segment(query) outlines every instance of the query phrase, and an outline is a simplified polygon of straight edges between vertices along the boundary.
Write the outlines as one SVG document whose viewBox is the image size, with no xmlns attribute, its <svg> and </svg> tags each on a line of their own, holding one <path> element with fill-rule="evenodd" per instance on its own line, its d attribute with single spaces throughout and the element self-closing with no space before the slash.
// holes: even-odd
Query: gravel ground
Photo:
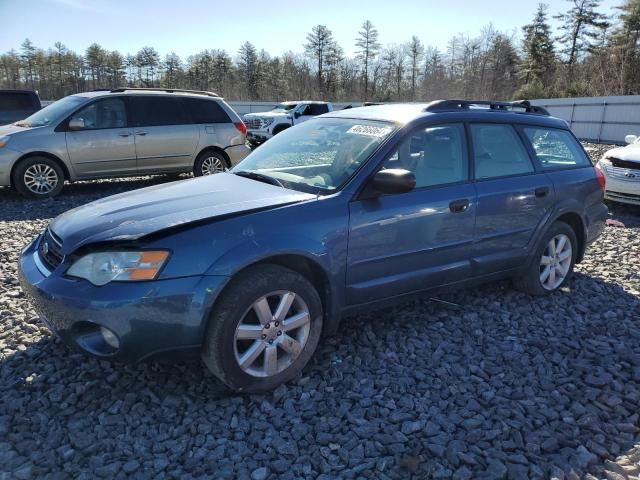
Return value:
<svg viewBox="0 0 640 480">
<path fill-rule="evenodd" d="M 505 282 L 416 301 L 347 319 L 336 336 L 325 340 L 301 379 L 266 396 L 229 395 L 200 364 L 122 366 L 109 364 L 71 353 L 40 323 L 18 287 L 15 266 L 20 248 L 57 214 L 95 198 L 167 180 L 161 178 L 80 183 L 67 188 L 58 199 L 34 203 L 20 199 L 11 191 L 0 190 L 0 478 L 183 478 L 387 478 L 524 479 L 640 479 L 640 208 L 611 206 L 613 217 L 626 223 L 627 229 L 608 227 L 603 237 L 593 246 L 567 288 L 547 298 L 531 298 L 515 291 Z"/>
</svg>

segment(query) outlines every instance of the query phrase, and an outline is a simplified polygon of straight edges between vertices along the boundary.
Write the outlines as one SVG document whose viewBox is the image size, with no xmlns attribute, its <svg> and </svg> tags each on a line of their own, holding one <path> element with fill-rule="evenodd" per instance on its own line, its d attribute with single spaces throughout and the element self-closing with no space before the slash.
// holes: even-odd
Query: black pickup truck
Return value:
<svg viewBox="0 0 640 480">
<path fill-rule="evenodd" d="M 32 90 L 0 90 L 0 125 L 12 123 L 23 119 L 29 116 L 35 112 L 41 109 L 41 105 L 38 93 Z"/>
</svg>

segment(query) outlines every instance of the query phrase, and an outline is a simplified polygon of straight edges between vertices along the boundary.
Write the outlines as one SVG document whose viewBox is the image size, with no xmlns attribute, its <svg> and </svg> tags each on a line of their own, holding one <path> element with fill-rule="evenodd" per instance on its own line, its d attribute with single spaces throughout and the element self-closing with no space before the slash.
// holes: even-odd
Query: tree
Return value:
<svg viewBox="0 0 640 480">
<path fill-rule="evenodd" d="M 414 35 L 411 40 L 408 46 L 408 53 L 411 63 L 411 100 L 415 100 L 416 82 L 418 71 L 419 60 L 424 53 L 424 48 L 418 37 Z"/>
<path fill-rule="evenodd" d="M 598 29 L 601 29 L 607 25 L 606 17 L 595 10 L 599 7 L 599 0 L 567 0 L 573 5 L 567 12 L 557 15 L 554 17 L 562 22 L 560 28 L 563 33 L 557 40 L 564 46 L 561 51 L 566 57 L 566 61 L 568 68 L 568 75 L 571 80 L 575 64 L 582 54 L 593 49 L 593 41 L 598 38 Z"/>
<path fill-rule="evenodd" d="M 22 44 L 22 53 L 21 58 L 26 62 L 27 72 L 27 76 L 30 87 L 33 89 L 35 88 L 34 83 L 34 66 L 37 49 L 27 37 Z"/>
<path fill-rule="evenodd" d="M 540 3 L 532 23 L 528 24 L 523 27 L 524 37 L 522 43 L 523 55 L 519 67 L 519 74 L 525 85 L 536 80 L 540 82 L 544 85 L 548 85 L 553 75 L 555 64 L 555 56 L 553 42 L 551 36 L 551 30 L 547 20 L 547 4 Z"/>
<path fill-rule="evenodd" d="M 325 25 L 316 25 L 307 36 L 307 42 L 304 46 L 306 53 L 315 60 L 317 67 L 317 84 L 320 95 L 322 96 L 323 92 L 323 83 L 324 63 L 329 49 L 333 46 L 334 42 L 332 33 Z"/>
<path fill-rule="evenodd" d="M 182 72 L 181 61 L 178 55 L 174 52 L 166 55 L 163 63 L 165 74 L 164 79 L 164 83 L 166 87 L 171 88 L 176 88 L 178 85 L 178 77 Z"/>
<path fill-rule="evenodd" d="M 364 84 L 363 99 L 367 101 L 369 77 L 369 70 L 370 64 L 375 58 L 380 50 L 380 44 L 378 40 L 378 31 L 368 19 L 362 25 L 361 29 L 358 33 L 355 44 L 358 49 L 357 52 L 358 57 L 362 63 Z"/>
<path fill-rule="evenodd" d="M 640 0 L 627 0 L 624 4 L 618 7 L 621 13 L 619 15 L 619 26 L 614 32 L 612 38 L 613 53 L 617 58 L 617 63 L 620 70 L 619 81 L 618 94 L 623 95 L 635 93 L 640 93 L 640 49 Z"/>
<path fill-rule="evenodd" d="M 247 94 L 250 100 L 255 100 L 259 99 L 259 87 L 258 57 L 256 49 L 250 42 L 245 42 L 240 48 L 238 66 L 241 77 L 243 79 Z"/>
</svg>

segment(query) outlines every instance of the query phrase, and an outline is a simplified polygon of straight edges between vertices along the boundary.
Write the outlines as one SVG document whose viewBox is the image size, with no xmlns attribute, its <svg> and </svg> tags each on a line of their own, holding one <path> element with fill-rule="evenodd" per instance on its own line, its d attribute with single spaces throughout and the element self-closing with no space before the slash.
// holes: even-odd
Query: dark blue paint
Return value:
<svg viewBox="0 0 640 480">
<path fill-rule="evenodd" d="M 363 200 L 357 196 L 381 162 L 410 130 L 430 124 L 452 122 L 498 122 L 537 125 L 567 129 L 564 121 L 538 115 L 476 111 L 423 113 L 415 106 L 394 107 L 384 106 L 345 110 L 325 116 L 361 118 L 384 118 L 399 121 L 399 129 L 338 193 L 323 197 L 297 192 L 229 174 L 222 174 L 147 188 L 110 197 L 65 213 L 50 225 L 62 240 L 67 259 L 47 278 L 33 264 L 39 238 L 24 251 L 19 263 L 21 283 L 37 309 L 66 341 L 73 344 L 75 324 L 86 321 L 109 327 L 120 336 L 122 347 L 112 359 L 134 361 L 165 353 L 198 350 L 213 304 L 230 279 L 247 266 L 276 257 L 299 257 L 319 268 L 326 283 L 326 328 L 334 330 L 342 312 L 366 304 L 445 285 L 461 285 L 500 274 L 515 275 L 531 261 L 531 252 L 548 225 L 565 213 L 580 216 L 587 244 L 601 233 L 607 213 L 593 168 L 585 167 L 549 172 L 537 165 L 534 173 L 515 177 L 464 182 L 460 184 L 420 189 L 406 194 Z M 114 245 L 169 249 L 172 256 L 157 280 L 151 282 L 107 284 L 101 288 L 63 275 L 77 253 Z M 449 204 L 458 200 L 468 200 L 468 209 L 453 214 Z M 549 193 L 540 199 L 534 192 L 543 186 Z"/>
</svg>

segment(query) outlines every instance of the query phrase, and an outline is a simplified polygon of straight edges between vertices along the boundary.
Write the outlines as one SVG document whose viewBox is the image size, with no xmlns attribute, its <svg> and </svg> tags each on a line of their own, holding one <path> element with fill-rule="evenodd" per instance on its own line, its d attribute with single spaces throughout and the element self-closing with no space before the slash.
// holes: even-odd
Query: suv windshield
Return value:
<svg viewBox="0 0 640 480">
<path fill-rule="evenodd" d="M 271 111 L 276 112 L 284 112 L 284 113 L 288 112 L 293 109 L 298 105 L 294 103 L 281 103 L 272 109 Z"/>
<path fill-rule="evenodd" d="M 336 190 L 352 176 L 358 168 L 391 134 L 395 129 L 394 123 L 355 119 L 333 118 L 311 119 L 297 126 L 286 130 L 271 139 L 252 153 L 231 171 L 246 176 L 248 172 L 259 173 L 263 177 L 269 177 L 276 180 L 284 187 L 314 193 L 328 193 Z"/>
<path fill-rule="evenodd" d="M 57 120 L 69 113 L 77 106 L 85 102 L 87 97 L 75 96 L 68 96 L 49 105 L 23 120 L 15 124 L 24 127 L 34 127 L 47 126 L 53 121 Z"/>
</svg>

